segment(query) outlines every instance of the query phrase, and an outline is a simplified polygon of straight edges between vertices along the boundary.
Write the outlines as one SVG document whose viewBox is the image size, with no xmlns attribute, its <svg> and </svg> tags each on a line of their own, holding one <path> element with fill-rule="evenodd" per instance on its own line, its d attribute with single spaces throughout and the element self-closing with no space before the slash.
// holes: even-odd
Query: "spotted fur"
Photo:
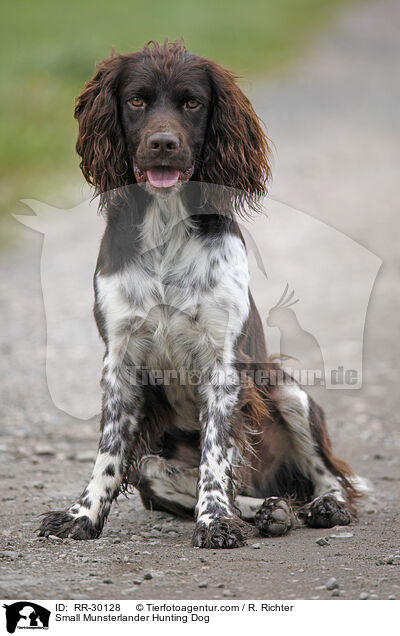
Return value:
<svg viewBox="0 0 400 636">
<path fill-rule="evenodd" d="M 261 322 L 250 292 L 246 249 L 236 217 L 246 203 L 255 209 L 259 196 L 265 193 L 269 175 L 268 144 L 259 120 L 231 74 L 215 64 L 188 53 L 180 43 L 149 46 L 139 53 L 111 58 L 103 63 L 78 100 L 76 112 L 80 127 L 77 149 L 81 156 L 83 173 L 99 192 L 107 220 L 94 279 L 96 323 L 106 348 L 101 383 L 103 393 L 100 442 L 92 476 L 81 496 L 67 510 L 45 513 L 39 534 L 86 539 L 99 537 L 114 499 L 130 483 L 138 489 L 145 505 L 196 519 L 192 542 L 197 547 L 228 548 L 242 546 L 247 538 L 246 521 L 254 521 L 262 536 L 275 536 L 289 531 L 295 514 L 308 525 L 321 527 L 351 521 L 356 493 L 349 467 L 333 455 L 321 410 L 297 384 L 283 374 L 282 384 L 271 381 L 280 368 L 268 359 Z M 157 190 L 146 178 L 155 169 L 181 175 L 175 186 Z M 253 379 L 262 371 L 263 382 Z M 244 373 L 247 382 L 236 381 Z"/>
</svg>

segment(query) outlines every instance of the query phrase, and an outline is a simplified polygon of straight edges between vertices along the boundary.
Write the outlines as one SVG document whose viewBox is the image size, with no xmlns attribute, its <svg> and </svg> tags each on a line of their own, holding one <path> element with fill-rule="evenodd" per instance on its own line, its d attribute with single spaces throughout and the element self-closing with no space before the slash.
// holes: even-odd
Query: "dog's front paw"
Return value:
<svg viewBox="0 0 400 636">
<path fill-rule="evenodd" d="M 276 497 L 271 497 L 266 499 L 261 507 L 257 512 L 255 516 L 255 525 L 262 536 L 280 536 L 286 534 L 293 524 L 291 511 L 287 502 L 283 499 Z"/>
<path fill-rule="evenodd" d="M 51 535 L 63 538 L 72 538 L 77 540 L 94 539 L 100 535 L 101 529 L 96 528 L 92 521 L 86 516 L 75 517 L 67 511 L 53 511 L 45 513 L 39 529 L 39 536 L 47 537 Z"/>
<path fill-rule="evenodd" d="M 219 549 L 227 549 L 241 547 L 246 544 L 245 529 L 245 524 L 238 519 L 232 518 L 222 518 L 213 520 L 209 523 L 199 520 L 196 524 L 192 539 L 192 544 L 194 547 Z"/>
<path fill-rule="evenodd" d="M 304 514 L 304 523 L 310 527 L 319 528 L 329 528 L 338 525 L 347 525 L 350 523 L 351 519 L 350 515 L 344 504 L 340 503 L 333 494 L 325 494 L 312 501 L 307 507 Z"/>
</svg>

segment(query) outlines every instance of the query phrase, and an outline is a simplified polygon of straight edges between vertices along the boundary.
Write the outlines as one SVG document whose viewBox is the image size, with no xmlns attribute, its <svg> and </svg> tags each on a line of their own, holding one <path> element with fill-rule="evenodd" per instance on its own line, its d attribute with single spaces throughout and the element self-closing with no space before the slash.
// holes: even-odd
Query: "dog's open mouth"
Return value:
<svg viewBox="0 0 400 636">
<path fill-rule="evenodd" d="M 179 188 L 181 184 L 189 180 L 193 173 L 193 166 L 185 170 L 181 170 L 168 166 L 156 166 L 143 171 L 134 163 L 134 172 L 137 183 L 140 184 L 150 185 L 154 189 L 161 191 L 167 191 L 170 189 L 174 189 Z"/>
</svg>

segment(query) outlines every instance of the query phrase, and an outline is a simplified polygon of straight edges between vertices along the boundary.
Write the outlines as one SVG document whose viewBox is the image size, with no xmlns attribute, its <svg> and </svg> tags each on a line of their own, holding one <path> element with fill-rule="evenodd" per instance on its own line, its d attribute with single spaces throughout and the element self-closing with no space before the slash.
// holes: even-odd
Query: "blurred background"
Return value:
<svg viewBox="0 0 400 636">
<path fill-rule="evenodd" d="M 71 0 L 67 3 L 57 3 L 52 0 L 7 0 L 2 3 L 0 31 L 1 67 L 0 73 L 2 110 L 0 125 L 0 218 L 19 209 L 18 200 L 27 196 L 40 197 L 57 193 L 57 200 L 67 181 L 79 180 L 78 161 L 74 149 L 76 126 L 73 116 L 74 101 L 86 81 L 93 75 L 95 64 L 109 55 L 113 45 L 121 54 L 140 48 L 151 39 L 161 40 L 182 37 L 190 50 L 218 61 L 246 78 L 263 77 L 281 73 L 311 44 L 314 38 L 330 25 L 339 5 L 350 5 L 350 0 L 201 0 L 196 2 L 153 0 L 142 2 L 135 0 Z"/>
<path fill-rule="evenodd" d="M 202 0 L 95 1 L 3 0 L 1 12 L 0 225 L 0 450 L 1 472 L 0 538 L 8 547 L 8 556 L 1 552 L 0 598 L 224 598 L 329 598 L 334 594 L 324 586 L 329 577 L 337 577 L 341 598 L 400 598 L 399 563 L 400 406 L 399 377 L 400 254 L 399 250 L 400 82 L 400 2 L 396 0 Z M 252 284 L 271 352 L 287 351 L 300 358 L 305 350 L 342 364 L 357 353 L 363 364 L 359 385 L 337 388 L 311 387 L 326 413 L 335 452 L 374 484 L 374 494 L 365 503 L 359 522 L 325 548 L 316 543 L 322 530 L 299 530 L 272 544 L 267 540 L 236 555 L 207 553 L 207 574 L 189 546 L 192 525 L 175 522 L 173 536 L 153 534 L 152 519 L 134 498 L 119 501 L 101 540 L 83 545 L 39 543 L 35 535 L 39 512 L 66 508 L 85 485 L 96 453 L 98 417 L 91 417 L 100 407 L 99 377 L 103 349 L 92 318 L 92 276 L 102 227 L 95 205 L 83 205 L 89 198 L 74 149 L 78 124 L 73 119 L 74 100 L 112 46 L 123 53 L 140 48 L 147 40 L 182 37 L 190 50 L 218 61 L 243 76 L 242 85 L 265 124 L 274 146 L 273 179 L 267 217 L 259 216 L 247 229 L 262 256 L 267 278 L 256 271 L 254 253 L 248 256 L 256 276 Z M 300 300 L 292 309 L 275 308 L 287 284 Z M 155 576 L 138 587 L 123 587 L 144 570 L 155 570 Z M 177 570 L 177 557 L 188 562 Z M 26 215 L 17 223 L 10 214 Z M 228 589 L 221 588 L 221 571 Z M 207 577 L 208 587 L 197 586 Z"/>
</svg>

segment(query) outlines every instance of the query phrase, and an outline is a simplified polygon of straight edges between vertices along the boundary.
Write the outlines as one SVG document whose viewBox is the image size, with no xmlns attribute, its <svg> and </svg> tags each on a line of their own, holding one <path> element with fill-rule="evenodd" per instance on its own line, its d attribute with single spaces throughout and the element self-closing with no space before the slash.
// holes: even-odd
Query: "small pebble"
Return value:
<svg viewBox="0 0 400 636">
<path fill-rule="evenodd" d="M 18 557 L 18 553 L 13 551 L 1 551 L 0 553 L 0 557 L 4 557 L 14 560 Z"/>
<path fill-rule="evenodd" d="M 362 600 L 367 600 L 369 598 L 369 594 L 365 592 L 362 592 L 359 597 L 361 601 Z"/>
<path fill-rule="evenodd" d="M 392 565 L 393 564 L 399 564 L 400 562 L 400 557 L 397 555 L 393 556 L 391 556 L 386 559 L 386 564 Z"/>
<path fill-rule="evenodd" d="M 208 586 L 208 581 L 203 581 L 198 584 L 199 589 L 200 588 L 207 588 Z"/>
<path fill-rule="evenodd" d="M 326 584 L 326 589 L 329 590 L 333 590 L 338 588 L 339 586 L 338 582 L 337 581 L 334 577 L 330 577 L 332 578 L 329 578 Z"/>
<path fill-rule="evenodd" d="M 318 545 L 323 546 L 330 545 L 330 543 L 329 539 L 321 537 L 322 538 L 317 539 L 316 542 Z"/>
<path fill-rule="evenodd" d="M 148 572 L 145 572 L 143 577 L 145 581 L 146 580 L 150 580 L 153 579 L 153 575 L 151 571 L 146 571 Z"/>
<path fill-rule="evenodd" d="M 39 456 L 53 456 L 56 454 L 55 453 L 54 449 L 50 446 L 46 445 L 42 444 L 44 445 L 37 445 L 34 450 L 35 454 Z"/>
<path fill-rule="evenodd" d="M 261 548 L 261 544 L 259 543 L 255 543 L 254 545 L 253 543 L 251 547 L 254 549 L 259 549 Z"/>
<path fill-rule="evenodd" d="M 108 578 L 106 579 L 104 579 L 103 582 L 105 584 L 113 584 L 113 580 Z"/>
</svg>

